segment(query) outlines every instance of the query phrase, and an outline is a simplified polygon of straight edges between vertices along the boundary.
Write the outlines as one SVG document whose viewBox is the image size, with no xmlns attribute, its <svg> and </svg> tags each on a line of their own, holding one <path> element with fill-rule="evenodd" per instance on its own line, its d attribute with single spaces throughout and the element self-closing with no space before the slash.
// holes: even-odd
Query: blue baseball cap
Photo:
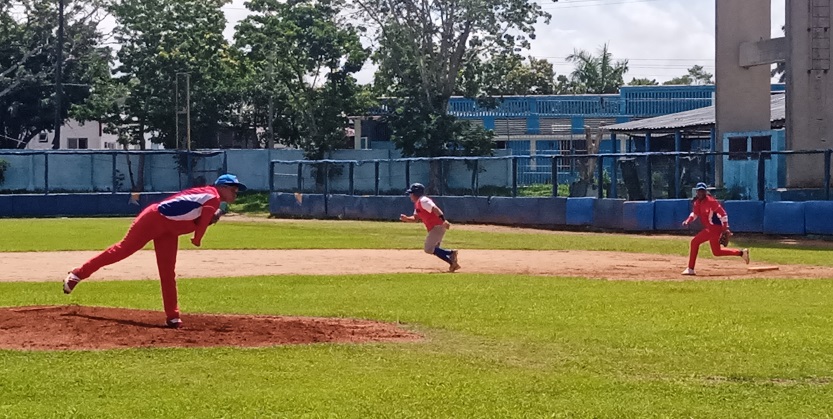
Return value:
<svg viewBox="0 0 833 419">
<path fill-rule="evenodd" d="M 214 183 L 215 186 L 237 186 L 239 191 L 244 191 L 248 189 L 244 184 L 240 182 L 236 176 L 231 174 L 223 174 L 217 178 L 217 179 Z"/>
<path fill-rule="evenodd" d="M 706 184 L 702 182 L 698 182 L 700 183 L 697 183 L 695 189 L 698 190 L 707 190 L 708 188 Z"/>
</svg>

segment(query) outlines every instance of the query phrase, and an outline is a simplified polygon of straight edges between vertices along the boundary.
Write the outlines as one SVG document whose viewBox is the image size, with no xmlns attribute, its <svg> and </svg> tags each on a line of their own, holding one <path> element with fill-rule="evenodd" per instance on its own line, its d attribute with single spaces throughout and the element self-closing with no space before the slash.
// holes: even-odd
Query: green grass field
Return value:
<svg viewBox="0 0 833 419">
<path fill-rule="evenodd" d="M 570 278 L 459 274 L 454 275 L 404 274 L 351 276 L 297 276 L 181 279 L 180 298 L 184 312 L 333 316 L 397 321 L 427 337 L 423 342 L 398 344 L 293 346 L 256 349 L 147 349 L 77 352 L 34 352 L 0 351 L 0 418 L 114 417 L 215 418 L 295 417 L 406 418 L 556 417 L 829 417 L 833 412 L 833 282 L 829 280 L 771 280 L 652 282 L 602 281 Z M 323 222 L 228 223 L 211 228 L 204 245 L 209 248 L 419 248 L 423 232 L 417 226 L 391 223 Z M 452 230 L 449 241 L 462 248 L 619 250 L 636 252 L 685 254 L 687 239 L 604 235 L 499 233 Z M 121 237 L 130 219 L 72 220 L 0 220 L 2 251 L 100 249 Z M 68 298 L 60 294 L 55 283 L 0 283 L 0 306 L 70 303 L 160 310 L 161 304 L 157 281 L 93 282 Z M 830 266 L 833 253 L 824 246 L 795 246 L 754 241 L 756 255 L 770 260 Z"/>
<path fill-rule="evenodd" d="M 407 249 L 420 248 L 425 232 L 421 226 L 396 222 L 326 221 L 237 222 L 222 222 L 209 228 L 203 243 L 204 249 L 320 249 L 343 248 L 366 249 Z M 559 234 L 542 234 L 474 231 L 453 228 L 444 242 L 450 246 L 466 249 L 576 250 L 611 251 L 687 255 L 690 237 L 656 237 L 632 235 L 567 233 Z M 101 250 L 121 239 L 132 221 L 128 218 L 108 219 L 0 219 L 0 230 L 3 234 L 0 244 L 0 252 L 79 250 Z M 755 260 L 781 264 L 805 264 L 833 266 L 833 243 L 785 244 L 740 234 L 733 242 L 733 246 L 753 248 Z M 182 236 L 179 247 L 184 250 L 194 249 L 187 236 Z M 707 251 L 700 251 L 701 257 L 710 257 Z"/>
</svg>

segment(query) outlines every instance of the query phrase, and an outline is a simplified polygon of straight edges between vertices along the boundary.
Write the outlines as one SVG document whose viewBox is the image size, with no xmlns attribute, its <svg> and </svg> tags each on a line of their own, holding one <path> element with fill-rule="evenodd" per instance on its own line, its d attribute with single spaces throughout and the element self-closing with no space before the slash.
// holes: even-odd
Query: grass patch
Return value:
<svg viewBox="0 0 833 419">
<path fill-rule="evenodd" d="M 203 249 L 407 249 L 420 248 L 425 232 L 422 226 L 393 222 L 329 221 L 229 222 L 222 222 L 210 228 L 203 242 Z M 576 250 L 613 251 L 684 255 L 688 253 L 689 237 L 658 237 L 612 234 L 548 233 L 470 231 L 452 228 L 444 243 L 451 247 L 465 249 L 552 250 Z M 110 219 L 0 219 L 0 230 L 4 233 L 0 245 L 0 252 L 79 250 L 101 250 L 116 242 L 124 235 L 132 220 L 127 218 Z M 796 245 L 757 239 L 745 240 L 741 237 L 733 241 L 733 246 L 753 247 L 753 259 L 781 264 L 802 264 L 833 266 L 829 246 Z M 188 236 L 181 236 L 180 248 L 184 250 L 193 249 Z M 700 252 L 703 257 L 711 257 L 705 246 Z"/>
<path fill-rule="evenodd" d="M 31 353 L 0 351 L 0 417 L 399 417 L 818 417 L 833 401 L 831 380 L 833 309 L 833 281 L 712 281 L 677 283 L 588 281 L 576 279 L 464 274 L 460 275 L 384 275 L 329 277 L 306 276 L 181 280 L 180 293 L 184 311 L 358 317 L 403 322 L 429 336 L 423 343 L 372 345 L 321 345 L 256 349 L 201 349 Z M 56 284 L 0 283 L 0 306 L 71 303 L 160 309 L 157 281 L 115 282 L 84 282 L 70 298 L 59 294 Z M 59 390 L 72 388 L 73 398 Z"/>
<path fill-rule="evenodd" d="M 535 184 L 518 188 L 518 195 L 524 197 L 552 197 L 552 184 Z M 559 184 L 558 187 L 557 196 L 564 197 L 570 197 L 569 189 L 569 185 L 565 184 Z"/>
<path fill-rule="evenodd" d="M 230 211 L 241 214 L 256 215 L 264 215 L 269 213 L 269 192 L 246 191 L 239 194 L 234 204 L 230 204 Z"/>
</svg>

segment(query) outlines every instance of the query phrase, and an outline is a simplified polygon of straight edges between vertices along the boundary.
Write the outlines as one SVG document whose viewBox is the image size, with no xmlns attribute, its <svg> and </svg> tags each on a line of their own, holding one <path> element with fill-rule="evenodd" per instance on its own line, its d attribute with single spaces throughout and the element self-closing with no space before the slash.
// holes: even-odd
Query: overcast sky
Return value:
<svg viewBox="0 0 833 419">
<path fill-rule="evenodd" d="M 553 17 L 549 25 L 538 23 L 536 37 L 528 54 L 540 58 L 546 58 L 553 63 L 557 74 L 569 74 L 573 66 L 564 60 L 575 48 L 595 51 L 605 43 L 609 43 L 609 48 L 615 59 L 628 59 L 630 70 L 626 77 L 626 83 L 634 77 L 656 79 L 660 82 L 685 74 L 687 68 L 697 64 L 702 65 L 710 72 L 714 73 L 714 54 L 715 0 L 561 0 L 555 3 L 545 0 L 538 0 Z M 234 0 L 224 8 L 228 21 L 226 36 L 231 40 L 235 24 L 247 15 L 243 0 Z M 781 26 L 785 23 L 785 0 L 772 0 L 772 36 L 782 36 Z M 369 62 L 357 77 L 362 84 L 371 82 L 374 69 Z"/>
</svg>

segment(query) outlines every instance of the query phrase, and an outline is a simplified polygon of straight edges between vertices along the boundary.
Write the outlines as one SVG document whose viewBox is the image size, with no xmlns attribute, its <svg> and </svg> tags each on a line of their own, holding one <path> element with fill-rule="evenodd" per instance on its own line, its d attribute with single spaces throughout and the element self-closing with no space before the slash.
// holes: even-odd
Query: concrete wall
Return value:
<svg viewBox="0 0 833 419">
<path fill-rule="evenodd" d="M 135 216 L 148 205 L 163 200 L 170 193 L 150 193 L 134 194 L 126 193 L 114 194 L 100 193 L 96 194 L 0 195 L 0 217 L 13 217 L 17 218 L 40 217 L 73 216 Z"/>
<path fill-rule="evenodd" d="M 716 108 L 717 138 L 723 138 L 725 133 L 736 131 L 762 131 L 770 129 L 770 82 L 771 78 L 769 66 L 759 66 L 747 68 L 740 67 L 740 44 L 746 42 L 753 42 L 770 38 L 771 0 L 748 0 L 738 1 L 720 0 L 716 2 L 716 65 L 715 80 L 717 81 L 715 102 Z M 717 165 L 717 178 L 722 180 L 722 164 Z M 717 147 L 720 152 L 722 144 L 717 143 Z"/>
<path fill-rule="evenodd" d="M 695 232 L 699 226 L 684 227 L 680 225 L 690 212 L 691 202 L 687 200 L 665 200 L 650 202 L 629 202 L 613 199 L 547 197 L 543 198 L 466 197 L 438 197 L 434 199 L 452 222 L 609 231 L 648 232 Z M 149 204 L 163 200 L 171 193 L 146 193 L 140 194 L 118 193 L 74 194 L 0 195 L 0 217 L 111 216 L 134 216 Z M 725 205 L 733 230 L 743 233 L 761 233 L 779 235 L 814 235 L 833 236 L 833 201 L 777 202 L 725 201 Z M 406 196 L 358 196 L 278 193 L 270 195 L 270 211 L 274 216 L 292 218 L 327 218 L 396 221 L 401 213 L 411 214 L 413 206 Z"/>
<path fill-rule="evenodd" d="M 434 199 L 452 222 L 499 224 L 518 226 L 538 226 L 554 228 L 638 232 L 695 232 L 700 228 L 699 221 L 688 228 L 681 225 L 690 212 L 691 200 L 663 200 L 651 202 L 634 202 L 614 199 L 570 198 L 439 197 Z M 725 201 L 724 206 L 728 211 L 731 228 L 740 233 L 759 233 L 779 235 L 833 235 L 833 223 L 826 222 L 833 217 L 833 201 L 785 202 L 767 203 L 759 201 Z M 370 196 L 366 197 L 338 195 L 302 194 L 273 193 L 270 198 L 270 211 L 273 216 L 291 218 L 328 218 L 396 221 L 401 213 L 411 214 L 413 206 L 405 196 Z"/>
<path fill-rule="evenodd" d="M 787 102 L 787 148 L 795 150 L 824 149 L 833 147 L 833 75 L 830 71 L 831 63 L 830 27 L 832 0 L 787 1 L 786 23 L 788 47 L 787 73 L 789 89 L 786 94 Z M 791 157 L 788 163 L 787 183 L 788 187 L 801 188 L 816 188 L 821 186 L 822 180 L 818 175 L 823 168 L 823 162 L 819 160 L 805 160 L 798 164 L 791 163 L 801 157 Z"/>
</svg>

